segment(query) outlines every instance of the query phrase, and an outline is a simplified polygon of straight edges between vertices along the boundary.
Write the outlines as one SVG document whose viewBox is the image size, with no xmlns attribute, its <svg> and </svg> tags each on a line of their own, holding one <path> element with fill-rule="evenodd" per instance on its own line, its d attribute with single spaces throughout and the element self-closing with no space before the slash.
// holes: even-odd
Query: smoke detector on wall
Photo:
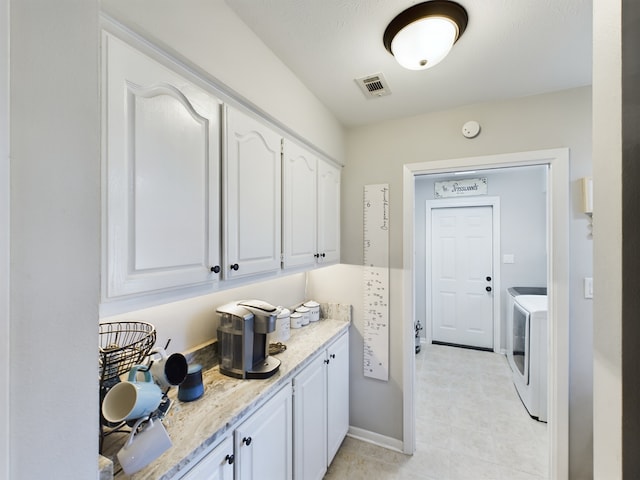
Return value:
<svg viewBox="0 0 640 480">
<path fill-rule="evenodd" d="M 387 82 L 382 73 L 378 73 L 355 79 L 355 81 L 360 87 L 366 98 L 376 98 L 392 94 L 388 86 Z"/>
<path fill-rule="evenodd" d="M 462 129 L 462 133 L 464 137 L 471 139 L 476 137 L 479 135 L 481 128 L 480 124 L 476 121 L 468 121 L 463 125 Z"/>
</svg>

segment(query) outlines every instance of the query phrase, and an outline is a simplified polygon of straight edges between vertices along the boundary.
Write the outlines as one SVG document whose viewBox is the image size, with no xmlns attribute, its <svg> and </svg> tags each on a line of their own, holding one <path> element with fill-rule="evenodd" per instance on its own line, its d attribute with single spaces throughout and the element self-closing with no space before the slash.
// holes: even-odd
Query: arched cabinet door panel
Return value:
<svg viewBox="0 0 640 480">
<path fill-rule="evenodd" d="M 230 106 L 225 106 L 225 135 L 223 177 L 223 241 L 224 255 L 223 270 L 224 278 L 235 278 L 280 270 L 281 240 L 281 146 L 282 136 L 255 118 Z"/>
<path fill-rule="evenodd" d="M 216 281 L 219 275 L 212 270 L 220 263 L 219 211 L 220 125 L 221 101 L 154 60 L 106 32 L 103 37 L 104 64 L 103 83 L 103 164 L 104 178 L 103 225 L 106 232 L 103 259 L 105 278 L 103 293 L 105 301 L 113 298 Z"/>
<path fill-rule="evenodd" d="M 283 143 L 283 246 L 283 267 L 313 267 L 316 262 L 318 252 L 317 241 L 317 183 L 318 159 L 308 150 L 289 140 L 285 139 Z"/>
<path fill-rule="evenodd" d="M 283 268 L 301 268 L 324 264 L 340 262 L 340 169 L 327 161 L 314 155 L 311 151 L 286 138 L 283 142 Z"/>
<path fill-rule="evenodd" d="M 340 201 L 341 173 L 339 168 L 327 162 L 323 161 L 319 162 L 318 173 L 318 250 L 320 253 L 320 261 L 324 263 L 340 262 Z"/>
</svg>

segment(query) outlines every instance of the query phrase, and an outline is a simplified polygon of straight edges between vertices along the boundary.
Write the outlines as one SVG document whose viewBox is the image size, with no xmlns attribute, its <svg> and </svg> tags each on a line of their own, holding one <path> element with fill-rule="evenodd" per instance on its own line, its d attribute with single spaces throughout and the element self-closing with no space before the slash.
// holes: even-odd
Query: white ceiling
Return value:
<svg viewBox="0 0 640 480">
<path fill-rule="evenodd" d="M 224 0 L 239 16 L 336 116 L 346 126 L 354 126 L 481 102 L 531 95 L 591 84 L 592 22 L 592 0 L 457 0 L 467 10 L 469 17 L 468 27 L 447 58 L 431 69 L 420 71 L 408 71 L 399 66 L 383 46 L 382 35 L 390 20 L 417 1 L 405 0 Z M 386 76 L 392 95 L 373 99 L 366 99 L 354 79 L 381 72 Z"/>
</svg>

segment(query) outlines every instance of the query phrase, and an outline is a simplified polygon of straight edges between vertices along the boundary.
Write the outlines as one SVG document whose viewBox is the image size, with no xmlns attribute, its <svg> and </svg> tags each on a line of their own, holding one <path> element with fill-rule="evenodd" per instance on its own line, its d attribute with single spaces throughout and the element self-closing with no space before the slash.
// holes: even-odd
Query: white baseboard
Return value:
<svg viewBox="0 0 640 480">
<path fill-rule="evenodd" d="M 404 453 L 403 446 L 403 442 L 400 440 L 356 427 L 350 426 L 348 431 L 347 436 L 366 442 L 385 448 L 402 453 Z"/>
</svg>

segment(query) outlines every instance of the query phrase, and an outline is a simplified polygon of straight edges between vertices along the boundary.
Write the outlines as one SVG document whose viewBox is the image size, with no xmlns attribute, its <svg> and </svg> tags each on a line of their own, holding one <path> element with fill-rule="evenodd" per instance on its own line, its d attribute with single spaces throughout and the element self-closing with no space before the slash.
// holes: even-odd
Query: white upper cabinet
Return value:
<svg viewBox="0 0 640 480">
<path fill-rule="evenodd" d="M 283 262 L 285 268 L 292 267 L 313 266 L 317 258 L 317 178 L 318 160 L 309 151 L 286 139 L 283 144 L 283 176 L 284 180 L 283 191 Z"/>
<path fill-rule="evenodd" d="M 319 262 L 323 263 L 339 262 L 340 256 L 340 169 L 324 161 L 319 161 L 318 170 L 318 243 Z"/>
<path fill-rule="evenodd" d="M 284 268 L 313 266 L 319 264 L 339 261 L 340 237 L 339 223 L 340 193 L 340 169 L 315 156 L 307 149 L 285 139 L 283 145 L 283 164 L 284 174 L 283 197 L 283 264 Z"/>
<path fill-rule="evenodd" d="M 281 268 L 311 268 L 317 264 L 338 262 L 340 255 L 340 169 L 292 141 L 283 139 L 282 134 L 259 116 L 223 103 L 213 93 L 215 88 L 178 68 L 169 68 L 171 60 L 159 61 L 134 48 L 110 33 L 103 31 L 102 94 L 103 197 L 102 312 L 117 311 L 120 306 L 161 299 L 171 292 L 189 288 L 199 292 L 211 291 L 219 280 L 230 280 L 264 274 L 277 275 Z"/>
<path fill-rule="evenodd" d="M 281 136 L 262 122 L 230 106 L 226 106 L 225 160 L 223 170 L 223 207 L 224 255 L 223 270 L 225 278 L 234 278 L 261 273 L 272 272 L 280 269 L 281 235 Z"/>
<path fill-rule="evenodd" d="M 219 221 L 220 101 L 209 93 L 106 32 L 103 37 L 103 174 L 104 182 L 103 223 L 106 233 L 103 260 L 106 275 L 103 294 L 106 299 L 122 296 L 214 281 L 218 279 L 220 248 Z"/>
</svg>

